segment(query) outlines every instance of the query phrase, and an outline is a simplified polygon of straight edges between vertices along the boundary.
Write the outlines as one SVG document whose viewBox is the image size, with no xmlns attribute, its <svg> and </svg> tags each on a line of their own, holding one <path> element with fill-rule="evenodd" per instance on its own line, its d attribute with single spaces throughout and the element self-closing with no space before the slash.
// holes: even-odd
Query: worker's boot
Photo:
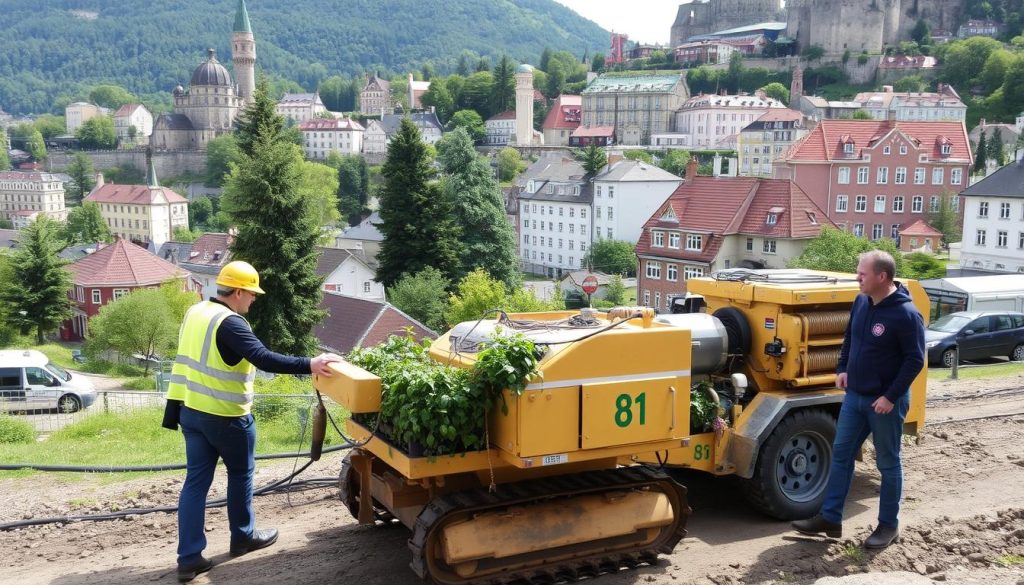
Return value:
<svg viewBox="0 0 1024 585">
<path fill-rule="evenodd" d="M 898 526 L 892 526 L 880 524 L 864 542 L 864 547 L 870 549 L 884 549 L 898 539 L 899 531 Z"/>
<path fill-rule="evenodd" d="M 842 524 L 830 522 L 825 519 L 819 514 L 808 519 L 795 521 L 791 524 L 794 529 L 799 532 L 806 535 L 816 535 L 823 534 L 828 537 L 833 538 L 840 538 L 842 535 Z"/>
<path fill-rule="evenodd" d="M 232 542 L 230 549 L 231 556 L 239 556 L 247 553 L 253 551 L 267 547 L 275 543 L 278 537 L 278 531 L 275 527 L 268 529 L 264 529 L 254 530 L 252 534 L 248 539 L 238 542 Z"/>
<path fill-rule="evenodd" d="M 177 577 L 179 582 L 187 582 L 193 580 L 197 575 L 208 571 L 212 568 L 213 564 L 210 560 L 201 556 L 198 560 L 186 565 L 179 565 L 177 569 Z"/>
</svg>

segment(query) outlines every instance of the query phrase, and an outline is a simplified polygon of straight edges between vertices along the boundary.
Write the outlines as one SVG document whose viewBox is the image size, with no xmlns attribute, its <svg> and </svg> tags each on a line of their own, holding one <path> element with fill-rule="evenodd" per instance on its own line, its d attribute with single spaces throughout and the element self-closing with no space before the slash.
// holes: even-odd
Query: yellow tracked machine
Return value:
<svg viewBox="0 0 1024 585">
<path fill-rule="evenodd" d="M 360 524 L 397 520 L 411 530 L 412 569 L 427 582 L 446 585 L 568 581 L 653 562 L 659 553 L 670 553 L 684 535 L 689 510 L 685 489 L 656 466 L 688 467 L 718 475 L 736 474 L 745 479 L 752 503 L 780 519 L 808 515 L 821 503 L 842 391 L 835 389 L 833 374 L 849 309 L 858 289 L 853 276 L 795 271 L 744 271 L 688 280 L 689 290 L 705 297 L 706 313 L 659 315 L 642 308 L 519 314 L 460 324 L 429 345 L 430 359 L 460 368 L 472 368 L 480 350 L 495 336 L 522 334 L 544 350 L 536 374 L 521 393 L 503 392 L 504 408 L 493 408 L 486 417 L 487 449 L 451 455 L 415 456 L 369 424 L 381 407 L 382 379 L 348 362 L 337 366 L 338 375 L 314 380 L 315 388 L 353 413 L 347 432 L 360 446 L 351 450 L 341 466 L 340 489 L 343 502 Z M 924 373 L 915 381 L 907 431 L 914 433 L 924 420 Z M 918 283 L 910 282 L 915 304 L 927 316 L 927 300 Z M 712 416 L 697 416 L 698 405 L 712 405 Z"/>
</svg>

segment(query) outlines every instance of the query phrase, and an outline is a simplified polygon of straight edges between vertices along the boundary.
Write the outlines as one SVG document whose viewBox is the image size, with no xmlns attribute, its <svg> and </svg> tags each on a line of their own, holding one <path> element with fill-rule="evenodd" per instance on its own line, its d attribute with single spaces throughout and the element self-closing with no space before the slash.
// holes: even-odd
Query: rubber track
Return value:
<svg viewBox="0 0 1024 585">
<path fill-rule="evenodd" d="M 581 473 L 500 485 L 495 493 L 489 493 L 486 488 L 455 493 L 436 498 L 428 503 L 417 519 L 409 545 L 413 555 L 410 566 L 421 578 L 431 583 L 437 583 L 428 575 L 427 552 L 427 539 L 434 526 L 452 514 L 475 510 L 484 511 L 518 504 L 578 495 L 628 489 L 659 484 L 676 490 L 683 509 L 682 517 L 668 538 L 652 544 L 649 548 L 596 554 L 591 557 L 560 561 L 554 566 L 538 566 L 511 572 L 504 572 L 463 580 L 459 585 L 536 585 L 575 581 L 618 571 L 624 568 L 632 569 L 642 564 L 655 565 L 659 553 L 669 554 L 686 534 L 685 525 L 690 512 L 686 496 L 686 489 L 662 472 L 639 466 Z"/>
</svg>

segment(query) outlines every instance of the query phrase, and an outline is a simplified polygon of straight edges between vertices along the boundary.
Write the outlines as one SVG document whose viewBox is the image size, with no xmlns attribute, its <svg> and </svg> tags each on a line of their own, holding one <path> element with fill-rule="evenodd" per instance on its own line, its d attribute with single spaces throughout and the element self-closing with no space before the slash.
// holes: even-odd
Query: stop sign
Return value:
<svg viewBox="0 0 1024 585">
<path fill-rule="evenodd" d="M 593 275 L 588 275 L 583 281 L 581 287 L 584 292 L 589 295 L 595 293 L 598 289 L 598 282 L 597 277 Z"/>
</svg>

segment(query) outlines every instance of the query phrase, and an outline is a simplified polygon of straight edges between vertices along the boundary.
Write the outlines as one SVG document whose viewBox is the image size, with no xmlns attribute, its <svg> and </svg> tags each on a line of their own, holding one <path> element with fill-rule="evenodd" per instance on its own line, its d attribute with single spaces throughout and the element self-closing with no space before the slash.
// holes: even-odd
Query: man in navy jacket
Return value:
<svg viewBox="0 0 1024 585">
<path fill-rule="evenodd" d="M 903 424 L 909 405 L 909 387 L 923 367 L 925 356 L 923 318 L 914 305 L 906 288 L 894 280 L 896 262 L 888 253 L 876 250 L 860 255 L 857 274 L 861 292 L 853 304 L 838 363 L 836 385 L 846 391 L 838 420 L 825 499 L 819 513 L 810 519 L 793 522 L 793 527 L 801 533 L 813 535 L 822 534 L 837 538 L 841 536 L 844 505 L 852 481 L 855 455 L 869 434 L 873 437 L 877 466 L 881 474 L 878 526 L 863 544 L 868 548 L 885 548 L 895 540 L 899 532 L 898 518 L 903 479 L 900 452 Z"/>
</svg>

